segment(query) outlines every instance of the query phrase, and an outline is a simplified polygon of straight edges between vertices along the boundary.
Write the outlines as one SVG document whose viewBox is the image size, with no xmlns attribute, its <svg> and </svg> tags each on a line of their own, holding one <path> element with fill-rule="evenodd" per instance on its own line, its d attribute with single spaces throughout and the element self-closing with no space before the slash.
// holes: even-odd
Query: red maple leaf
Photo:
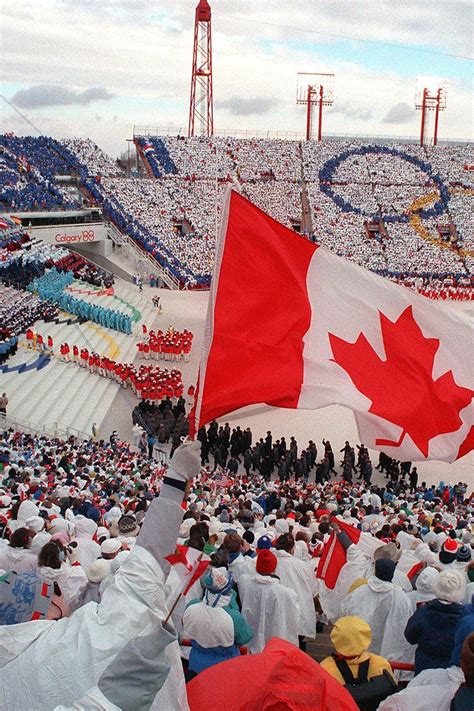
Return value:
<svg viewBox="0 0 474 711">
<path fill-rule="evenodd" d="M 430 440 L 436 436 L 458 430 L 462 423 L 458 413 L 471 402 L 473 390 L 456 385 L 451 369 L 434 381 L 432 376 L 434 359 L 439 347 L 439 339 L 425 338 L 409 305 L 395 322 L 390 321 L 383 313 L 379 312 L 386 360 L 381 360 L 364 335 L 360 333 L 355 343 L 349 343 L 330 333 L 329 338 L 335 362 L 346 371 L 357 389 L 371 400 L 370 412 L 400 427 L 402 431 L 398 443 L 377 438 L 376 445 L 398 447 L 407 433 L 426 458 Z"/>
</svg>

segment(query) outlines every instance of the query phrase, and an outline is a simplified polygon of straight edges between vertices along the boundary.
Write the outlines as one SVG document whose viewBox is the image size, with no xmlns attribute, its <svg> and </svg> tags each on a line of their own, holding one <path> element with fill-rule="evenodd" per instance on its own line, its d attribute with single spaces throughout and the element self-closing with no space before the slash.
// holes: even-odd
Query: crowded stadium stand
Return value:
<svg viewBox="0 0 474 711">
<path fill-rule="evenodd" d="M 391 279 L 422 291 L 432 297 L 469 299 L 474 240 L 472 222 L 472 173 L 467 169 L 474 161 L 472 145 L 421 148 L 412 144 L 369 144 L 356 140 L 332 140 L 321 143 L 268 139 L 239 139 L 232 137 L 190 138 L 166 136 L 135 135 L 135 145 L 147 178 L 126 177 L 117 163 L 89 140 L 79 139 L 59 141 L 43 136 L 36 138 L 5 135 L 1 139 L 0 200 L 5 210 L 70 209 L 81 201 L 101 206 L 105 217 L 164 268 L 181 288 L 208 288 L 211 277 L 216 234 L 220 217 L 220 206 L 225 188 L 232 186 L 279 221 L 333 251 Z M 59 182 L 62 175 L 74 179 L 74 185 Z"/>
</svg>

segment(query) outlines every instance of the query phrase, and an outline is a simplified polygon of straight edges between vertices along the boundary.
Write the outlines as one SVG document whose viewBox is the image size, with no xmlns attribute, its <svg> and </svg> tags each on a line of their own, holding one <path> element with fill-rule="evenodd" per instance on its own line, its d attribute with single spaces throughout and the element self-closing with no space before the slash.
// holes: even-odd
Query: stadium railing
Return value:
<svg viewBox="0 0 474 711">
<path fill-rule="evenodd" d="M 73 436 L 79 439 L 88 440 L 92 436 L 73 427 L 60 427 L 57 422 L 46 423 L 39 425 L 27 420 L 11 417 L 7 414 L 0 413 L 0 424 L 3 429 L 14 429 L 15 431 L 24 432 L 30 434 L 39 434 L 54 438 L 55 437 L 66 439 Z"/>
</svg>

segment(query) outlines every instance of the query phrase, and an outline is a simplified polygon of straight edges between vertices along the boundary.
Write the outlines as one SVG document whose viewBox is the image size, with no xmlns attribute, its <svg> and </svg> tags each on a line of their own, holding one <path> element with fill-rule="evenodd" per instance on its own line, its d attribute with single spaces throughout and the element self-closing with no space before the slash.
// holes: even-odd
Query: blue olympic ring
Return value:
<svg viewBox="0 0 474 711">
<path fill-rule="evenodd" d="M 450 198 L 448 187 L 444 184 L 440 176 L 433 173 L 431 165 L 409 154 L 394 148 L 383 146 L 364 146 L 343 152 L 336 157 L 329 160 L 324 164 L 319 173 L 320 189 L 344 212 L 353 212 L 376 220 L 383 219 L 386 223 L 409 222 L 409 214 L 384 216 L 379 213 L 368 213 L 346 201 L 334 191 L 332 183 L 335 172 L 340 165 L 351 156 L 356 155 L 379 154 L 391 155 L 407 161 L 424 172 L 437 187 L 441 198 L 429 209 L 418 211 L 420 218 L 427 218 L 439 216 L 446 211 Z"/>
</svg>

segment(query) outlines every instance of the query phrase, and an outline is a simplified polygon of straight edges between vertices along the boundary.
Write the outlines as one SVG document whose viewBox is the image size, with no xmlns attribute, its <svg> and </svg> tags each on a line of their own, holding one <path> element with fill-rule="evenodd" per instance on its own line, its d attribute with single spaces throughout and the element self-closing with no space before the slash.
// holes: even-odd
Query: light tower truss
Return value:
<svg viewBox="0 0 474 711">
<path fill-rule="evenodd" d="M 297 75 L 297 82 L 296 103 L 306 105 L 306 140 L 311 140 L 313 132 L 313 107 L 317 105 L 318 109 L 317 114 L 318 118 L 317 139 L 320 143 L 322 139 L 322 118 L 323 106 L 329 106 L 333 104 L 334 98 L 334 74 L 330 73 L 313 73 L 299 72 Z"/>
<path fill-rule="evenodd" d="M 430 133 L 429 129 L 430 117 L 434 117 L 432 137 L 432 145 L 437 145 L 439 121 L 439 113 L 445 109 L 447 105 L 447 92 L 448 82 L 445 80 L 441 80 L 422 78 L 418 78 L 416 85 L 415 108 L 421 112 L 420 146 L 430 145 Z"/>
<path fill-rule="evenodd" d="M 189 138 L 196 135 L 213 136 L 213 87 L 212 64 L 211 19 L 211 9 L 207 0 L 199 0 L 195 13 L 194 41 L 191 88 L 188 133 Z"/>
</svg>

